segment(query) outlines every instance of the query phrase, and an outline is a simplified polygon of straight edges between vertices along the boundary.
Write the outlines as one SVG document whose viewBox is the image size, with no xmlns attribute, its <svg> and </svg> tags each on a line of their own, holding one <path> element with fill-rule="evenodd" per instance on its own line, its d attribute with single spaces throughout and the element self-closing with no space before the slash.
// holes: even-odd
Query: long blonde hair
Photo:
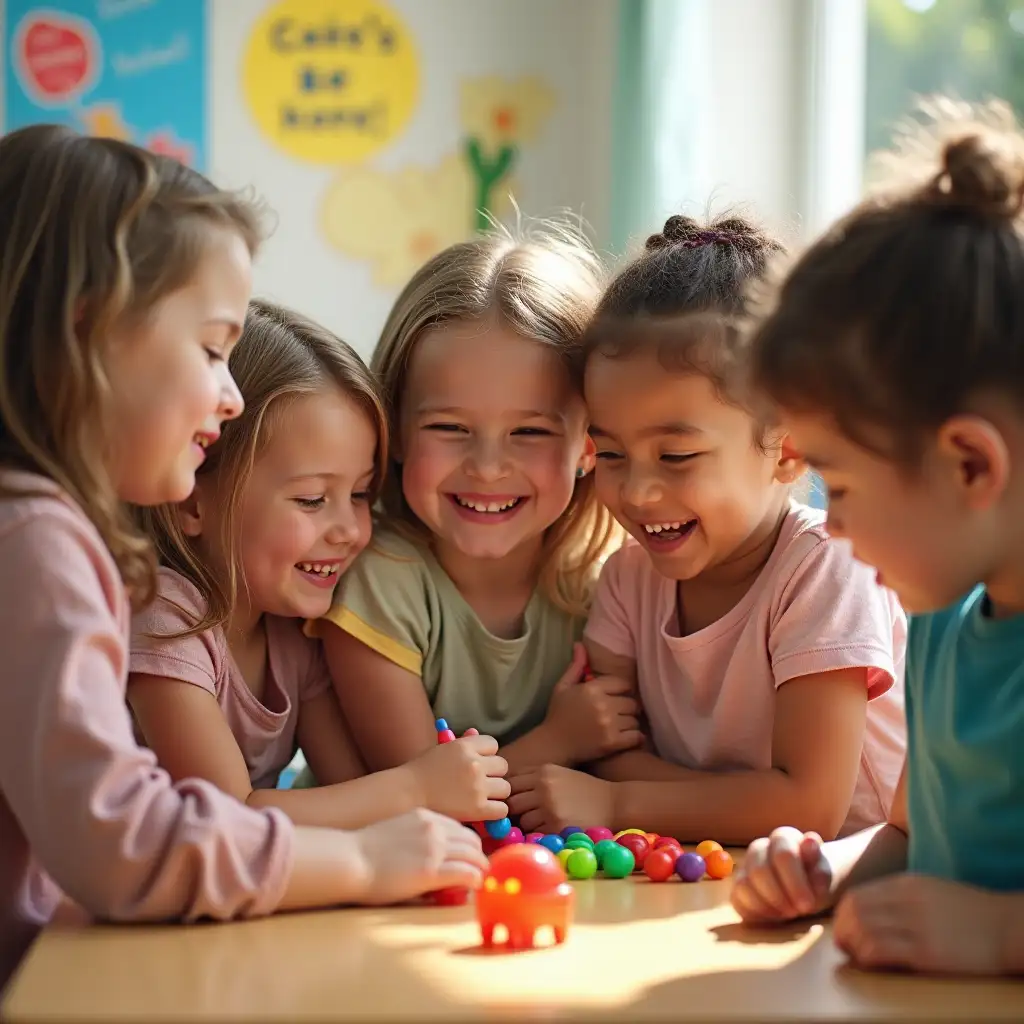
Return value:
<svg viewBox="0 0 1024 1024">
<path fill-rule="evenodd" d="M 388 426 L 383 402 L 370 371 L 351 347 L 319 325 L 297 313 L 263 300 L 251 301 L 242 337 L 229 359 L 229 367 L 246 403 L 241 417 L 224 424 L 221 439 L 209 449 L 208 457 L 197 473 L 197 478 L 218 475 L 221 493 L 231 496 L 222 518 L 221 548 L 227 568 L 226 578 L 204 559 L 181 527 L 179 505 L 171 504 L 135 510 L 138 521 L 154 542 L 162 564 L 180 573 L 198 589 L 207 604 L 204 616 L 180 636 L 196 635 L 225 622 L 245 581 L 237 555 L 238 515 L 243 495 L 256 460 L 265 448 L 281 413 L 293 400 L 320 392 L 327 385 L 335 385 L 363 411 L 375 429 L 378 438 L 371 497 L 379 495 L 387 458 Z"/>
<path fill-rule="evenodd" d="M 388 401 L 392 434 L 398 434 L 409 362 L 414 348 L 427 331 L 440 325 L 492 318 L 522 337 L 555 348 L 570 375 L 582 338 L 601 295 L 600 261 L 577 231 L 548 223 L 516 235 L 502 229 L 451 246 L 428 261 L 405 286 L 389 315 L 371 363 Z M 622 537 L 616 522 L 597 498 L 592 473 L 576 481 L 570 504 L 545 535 L 540 585 L 552 603 L 574 615 L 586 615 L 600 562 Z M 392 458 L 388 464 L 381 498 L 386 522 L 428 544 L 431 536 L 404 499 L 400 466 Z"/>
<path fill-rule="evenodd" d="M 114 140 L 83 137 L 59 125 L 35 125 L 0 138 L 0 466 L 36 473 L 53 480 L 79 504 L 107 545 L 135 605 L 151 597 L 155 583 L 155 559 L 150 542 L 138 532 L 120 501 L 109 473 L 111 388 L 104 363 L 112 328 L 128 320 L 141 320 L 164 297 L 186 284 L 196 269 L 212 225 L 236 230 L 253 253 L 261 236 L 257 209 L 242 198 L 218 190 L 206 178 L 176 162 Z M 0 489 L 0 498 L 22 493 L 9 485 Z"/>
</svg>

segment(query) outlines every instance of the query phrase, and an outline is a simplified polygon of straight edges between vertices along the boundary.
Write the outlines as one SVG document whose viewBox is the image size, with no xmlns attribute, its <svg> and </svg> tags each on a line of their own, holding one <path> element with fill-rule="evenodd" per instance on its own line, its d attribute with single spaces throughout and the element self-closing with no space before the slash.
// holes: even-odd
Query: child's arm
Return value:
<svg viewBox="0 0 1024 1024">
<path fill-rule="evenodd" d="M 772 745 L 772 768 L 761 770 L 703 771 L 675 768 L 676 782 L 614 782 L 615 823 L 642 821 L 655 831 L 684 838 L 713 836 L 724 844 L 745 844 L 771 831 L 780 821 L 790 822 L 802 831 L 814 831 L 828 838 L 834 837 L 847 817 L 859 770 L 867 703 L 866 669 L 845 669 L 794 679 L 777 689 Z"/>
<path fill-rule="evenodd" d="M 626 828 L 640 821 L 647 828 L 688 841 L 712 836 L 724 844 L 744 844 L 771 831 L 780 820 L 798 822 L 800 829 L 834 837 L 847 815 L 859 768 L 867 701 L 864 669 L 847 669 L 795 679 L 779 688 L 776 701 L 771 768 L 763 770 L 710 771 L 694 770 L 668 764 L 643 751 L 630 756 L 646 769 L 664 771 L 666 780 L 611 782 L 579 778 L 576 772 L 546 770 L 526 778 L 512 778 L 515 795 L 509 806 L 533 828 L 553 829 L 572 823 L 584 807 L 592 815 L 601 808 L 610 828 Z"/>
<path fill-rule="evenodd" d="M 419 676 L 382 655 L 331 622 L 320 623 L 324 650 L 345 718 L 357 739 L 358 747 L 371 771 L 403 764 L 436 744 L 434 717 Z M 590 724 L 604 718 L 609 745 L 638 743 L 633 700 L 625 695 L 631 687 L 612 679 L 603 689 L 598 685 L 592 694 L 568 694 L 557 714 L 551 714 L 533 730 L 499 750 L 511 773 L 546 762 L 571 763 L 585 758 L 588 748 L 579 744 L 578 735 L 582 730 L 584 742 L 593 743 L 600 726 Z M 579 684 L 584 668 L 581 648 L 557 686 L 561 691 Z"/>
<path fill-rule="evenodd" d="M 299 790 L 253 789 L 244 757 L 214 696 L 200 687 L 177 680 L 135 675 L 129 680 L 128 698 L 145 740 L 173 780 L 201 777 L 250 807 L 278 807 L 298 825 L 353 830 L 424 806 L 457 817 L 469 811 L 464 820 L 486 820 L 507 815 L 506 805 L 490 795 L 491 788 L 499 793 L 508 785 L 500 778 L 490 778 L 485 771 L 503 772 L 503 762 L 494 756 L 498 745 L 488 736 L 461 739 L 452 752 L 438 748 L 409 764 L 339 784 Z M 313 766 L 317 761 L 323 751 L 313 750 Z"/>
<path fill-rule="evenodd" d="M 324 786 L 346 782 L 366 776 L 367 770 L 332 689 L 327 689 L 300 703 L 296 732 L 297 742 L 318 784 Z"/>
<path fill-rule="evenodd" d="M 125 639 L 117 601 L 121 586 L 111 561 L 90 530 L 62 508 L 56 513 L 41 512 L 0 536 L 0 605 L 5 609 L 0 667 L 0 787 L 36 860 L 64 892 L 94 916 L 117 921 L 249 917 L 281 909 L 411 895 L 447 885 L 474 885 L 485 866 L 476 837 L 467 830 L 423 814 L 390 825 L 390 838 L 382 825 L 355 835 L 294 828 L 281 811 L 248 809 L 202 780 L 190 779 L 173 786 L 151 752 L 136 745 L 124 700 Z M 398 860 L 396 854 L 407 842 L 411 856 Z"/>
</svg>

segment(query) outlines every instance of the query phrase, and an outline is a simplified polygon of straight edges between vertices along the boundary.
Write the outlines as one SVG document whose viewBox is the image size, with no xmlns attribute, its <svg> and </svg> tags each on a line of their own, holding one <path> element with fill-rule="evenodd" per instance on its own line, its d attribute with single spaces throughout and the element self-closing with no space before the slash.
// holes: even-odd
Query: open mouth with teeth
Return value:
<svg viewBox="0 0 1024 1024">
<path fill-rule="evenodd" d="M 296 564 L 296 568 L 301 572 L 314 579 L 327 581 L 335 579 L 339 572 L 340 566 L 340 562 L 304 562 Z"/>
<path fill-rule="evenodd" d="M 212 439 L 209 435 L 198 434 L 193 437 L 193 443 L 197 445 L 200 449 L 206 450 L 212 442 Z"/>
<path fill-rule="evenodd" d="M 490 499 L 482 496 L 466 496 L 455 494 L 448 495 L 455 506 L 460 509 L 472 514 L 491 516 L 496 516 L 509 513 L 518 508 L 527 498 L 520 496 L 502 496 Z"/>
<path fill-rule="evenodd" d="M 654 546 L 663 546 L 672 544 L 681 540 L 688 536 L 698 524 L 696 519 L 679 521 L 668 521 L 663 523 L 643 524 L 643 528 L 647 541 Z"/>
</svg>

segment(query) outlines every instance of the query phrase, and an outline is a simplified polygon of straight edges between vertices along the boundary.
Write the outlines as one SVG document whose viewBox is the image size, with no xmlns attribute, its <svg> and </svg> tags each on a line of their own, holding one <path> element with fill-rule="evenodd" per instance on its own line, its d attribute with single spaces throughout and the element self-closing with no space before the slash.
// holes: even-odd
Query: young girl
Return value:
<svg viewBox="0 0 1024 1024">
<path fill-rule="evenodd" d="M 780 920 L 820 911 L 837 903 L 834 938 L 859 966 L 943 972 L 1024 973 L 1024 501 L 1024 142 L 1006 108 L 993 107 L 972 123 L 970 109 L 938 106 L 941 147 L 913 132 L 894 155 L 902 186 L 866 201 L 809 250 L 795 266 L 755 333 L 756 380 L 779 403 L 792 439 L 829 484 L 829 530 L 848 541 L 913 612 L 907 659 L 908 756 L 888 823 L 832 844 L 788 827 L 754 843 L 733 893 L 734 906 L 747 921 Z"/>
<path fill-rule="evenodd" d="M 578 644 L 596 564 L 612 538 L 613 524 L 595 497 L 583 399 L 573 388 L 569 364 L 598 296 L 597 261 L 576 238 L 553 234 L 519 240 L 496 234 L 453 246 L 428 262 L 404 289 L 387 323 L 372 363 L 387 397 L 394 443 L 383 491 L 384 520 L 371 546 L 339 584 L 331 610 L 318 625 L 338 695 L 364 758 L 373 771 L 400 765 L 436 744 L 433 720 L 442 716 L 457 733 L 471 727 L 496 736 L 512 770 L 549 761 L 576 764 L 638 743 L 636 705 L 618 679 L 582 687 L 583 651 Z"/>
<path fill-rule="evenodd" d="M 686 840 L 748 841 L 768 828 L 791 819 L 831 837 L 885 818 L 904 749 L 901 676 L 906 622 L 894 599 L 841 543 L 826 538 L 822 515 L 793 501 L 791 491 L 804 469 L 785 436 L 760 420 L 743 401 L 737 336 L 727 318 L 739 311 L 743 290 L 782 246 L 737 217 L 702 226 L 677 215 L 647 242 L 646 251 L 610 285 L 585 344 L 585 391 L 597 453 L 597 492 L 633 539 L 605 565 L 585 637 L 594 673 L 637 684 L 650 728 L 651 749 L 633 751 L 595 766 L 597 778 L 552 767 L 513 778 L 511 807 L 531 830 L 600 823 L 621 829 L 635 824 Z"/>
<path fill-rule="evenodd" d="M 366 778 L 330 684 L 319 643 L 302 635 L 302 620 L 320 618 L 330 607 L 333 587 L 370 538 L 370 506 L 383 475 L 387 440 L 385 413 L 370 373 L 353 350 L 322 328 L 281 307 L 254 301 L 229 366 L 245 401 L 245 413 L 224 428 L 223 436 L 198 471 L 195 490 L 185 503 L 140 511 L 164 563 L 158 575 L 158 600 L 135 618 L 127 695 L 141 732 L 172 779 L 204 778 L 253 807 L 278 806 L 299 824 L 354 828 L 423 806 L 466 822 L 505 817 L 508 786 L 495 740 L 484 735 L 434 747 L 410 763 Z M 294 755 L 297 740 L 323 788 L 303 791 L 276 790 L 279 775 Z"/>
<path fill-rule="evenodd" d="M 141 604 L 155 587 L 152 546 L 133 528 L 121 503 L 152 504 L 186 499 L 208 446 L 243 406 L 225 362 L 241 331 L 250 289 L 250 262 L 258 234 L 254 211 L 187 168 L 117 141 L 85 138 L 58 126 L 34 126 L 0 138 L 0 609 L 0 984 L 64 892 L 95 915 L 128 921 L 247 916 L 274 910 L 343 902 L 398 899 L 445 885 L 474 884 L 485 865 L 476 835 L 446 819 L 423 811 L 357 833 L 297 828 L 277 809 L 249 809 L 200 779 L 172 783 L 150 752 L 137 746 L 125 702 L 130 598 Z"/>
</svg>

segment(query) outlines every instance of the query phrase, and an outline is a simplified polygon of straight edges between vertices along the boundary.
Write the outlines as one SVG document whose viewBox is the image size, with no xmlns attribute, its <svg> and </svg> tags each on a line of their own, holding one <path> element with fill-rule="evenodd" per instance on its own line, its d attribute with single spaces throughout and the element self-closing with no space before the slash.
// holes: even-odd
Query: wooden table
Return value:
<svg viewBox="0 0 1024 1024">
<path fill-rule="evenodd" d="M 240 924 L 181 927 L 117 927 L 53 924 L 38 940 L 8 992 L 0 1013 L 5 1021 L 167 1021 L 564 1020 L 628 1022 L 654 1020 L 1024 1020 L 1024 983 L 972 982 L 866 974 L 847 968 L 831 942 L 829 923 L 815 922 L 756 932 L 741 927 L 727 903 L 730 882 L 653 884 L 637 878 L 577 883 L 577 921 L 565 946 L 515 954 L 483 952 L 471 908 L 401 908 L 296 914 Z"/>
</svg>

